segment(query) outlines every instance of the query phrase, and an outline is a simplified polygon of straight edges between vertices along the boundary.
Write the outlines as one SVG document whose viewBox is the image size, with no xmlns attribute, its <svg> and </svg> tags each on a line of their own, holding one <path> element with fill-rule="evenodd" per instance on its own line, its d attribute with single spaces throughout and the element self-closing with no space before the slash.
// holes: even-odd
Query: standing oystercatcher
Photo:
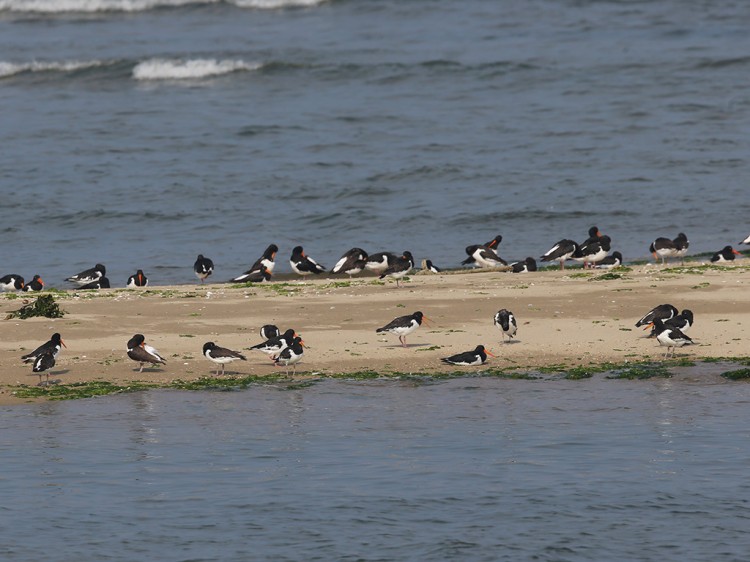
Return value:
<svg viewBox="0 0 750 562">
<path fill-rule="evenodd" d="M 213 273 L 214 267 L 213 261 L 210 259 L 205 257 L 201 254 L 199 254 L 193 268 L 195 273 L 199 280 L 203 283 L 207 277 L 209 277 Z"/>
<path fill-rule="evenodd" d="M 652 324 L 656 332 L 656 338 L 660 345 L 667 347 L 667 351 L 664 357 L 667 358 L 670 354 L 670 347 L 672 351 L 670 355 L 674 356 L 677 347 L 693 344 L 693 340 L 684 334 L 680 329 L 667 326 L 665 324 L 662 320 L 657 318 L 653 320 Z"/>
<path fill-rule="evenodd" d="M 676 257 L 684 258 L 687 252 L 689 245 L 689 241 L 684 233 L 679 233 L 675 239 L 669 239 L 665 237 L 660 237 L 654 240 L 649 247 L 649 250 L 653 255 L 656 262 L 660 257 L 664 266 L 666 259 Z"/>
<path fill-rule="evenodd" d="M 142 372 L 145 363 L 158 364 L 166 364 L 166 360 L 162 357 L 156 349 L 149 345 L 145 344 L 145 337 L 141 334 L 136 334 L 127 342 L 127 354 L 130 359 L 140 363 L 140 367 L 139 372 Z"/>
<path fill-rule="evenodd" d="M 345 253 L 332 268 L 331 272 L 335 274 L 342 273 L 349 275 L 350 278 L 364 270 L 368 259 L 368 254 L 360 248 L 354 247 Z"/>
<path fill-rule="evenodd" d="M 77 284 L 83 286 L 97 281 L 106 275 L 106 269 L 104 265 L 100 264 L 96 264 L 94 267 L 81 272 L 66 279 L 66 280 Z"/>
<path fill-rule="evenodd" d="M 137 272 L 129 277 L 126 286 L 127 288 L 146 287 L 148 284 L 148 279 L 140 268 Z"/>
<path fill-rule="evenodd" d="M 441 359 L 442 362 L 453 365 L 462 366 L 477 366 L 485 363 L 488 355 L 490 356 L 497 357 L 493 354 L 482 345 L 478 345 L 473 351 L 469 351 L 457 354 Z"/>
<path fill-rule="evenodd" d="M 500 309 L 495 315 L 493 321 L 494 325 L 503 333 L 502 339 L 504 340 L 504 336 L 508 335 L 508 343 L 512 340 L 517 331 L 517 322 L 513 313 L 505 309 Z"/>
<path fill-rule="evenodd" d="M 304 276 L 312 274 L 319 274 L 327 270 L 325 267 L 319 264 L 314 260 L 305 254 L 302 246 L 296 246 L 293 249 L 290 259 L 290 265 L 293 271 L 299 275 Z"/>
<path fill-rule="evenodd" d="M 25 285 L 24 279 L 22 276 L 15 274 L 9 274 L 11 275 L 6 275 L 0 278 L 0 290 L 5 291 L 20 291 L 24 289 Z"/>
<path fill-rule="evenodd" d="M 286 374 L 289 375 L 289 365 L 293 365 L 294 369 L 293 374 L 296 374 L 296 365 L 302 358 L 304 351 L 304 343 L 300 337 L 295 337 L 292 341 L 290 345 L 281 351 L 275 360 L 275 364 L 279 366 L 283 365 L 287 367 Z"/>
<path fill-rule="evenodd" d="M 268 354 L 269 356 L 273 357 L 289 346 L 297 335 L 294 329 L 288 329 L 283 334 L 269 338 L 260 344 L 255 345 L 250 347 L 251 350 L 258 350 Z"/>
<path fill-rule="evenodd" d="M 571 258 L 574 260 L 583 262 L 584 268 L 588 267 L 592 267 L 599 261 L 605 258 L 610 250 L 611 246 L 611 240 L 609 236 L 604 235 L 595 237 L 588 240 L 583 244 L 579 246 L 577 250 Z"/>
<path fill-rule="evenodd" d="M 203 346 L 203 353 L 206 358 L 217 364 L 216 376 L 224 375 L 225 371 L 225 365 L 238 359 L 246 361 L 246 357 L 240 353 L 229 349 L 217 346 L 214 342 L 206 342 Z M 218 365 L 221 365 L 221 372 L 219 372 Z"/>
<path fill-rule="evenodd" d="M 414 259 L 410 251 L 404 251 L 401 257 L 396 259 L 392 266 L 388 267 L 378 278 L 382 280 L 386 277 L 390 277 L 396 280 L 396 286 L 399 287 L 399 280 L 408 275 L 410 271 L 414 268 Z"/>
<path fill-rule="evenodd" d="M 374 254 L 369 255 L 365 264 L 365 268 L 373 272 L 378 275 L 382 274 L 386 269 L 394 265 L 399 256 L 391 252 L 379 252 Z"/>
<path fill-rule="evenodd" d="M 559 261 L 561 270 L 564 270 L 564 262 L 569 259 L 571 259 L 578 249 L 578 245 L 574 240 L 564 239 L 558 242 L 543 255 L 539 258 L 542 262 L 551 261 Z"/>
<path fill-rule="evenodd" d="M 406 347 L 406 336 L 413 332 L 422 324 L 423 320 L 428 320 L 420 310 L 410 315 L 401 316 L 396 318 L 386 325 L 380 328 L 376 329 L 376 333 L 387 332 L 397 335 L 403 347 Z"/>
<path fill-rule="evenodd" d="M 734 261 L 736 255 L 743 255 L 739 252 L 728 245 L 721 250 L 715 253 L 711 258 L 710 262 L 727 262 Z"/>
</svg>

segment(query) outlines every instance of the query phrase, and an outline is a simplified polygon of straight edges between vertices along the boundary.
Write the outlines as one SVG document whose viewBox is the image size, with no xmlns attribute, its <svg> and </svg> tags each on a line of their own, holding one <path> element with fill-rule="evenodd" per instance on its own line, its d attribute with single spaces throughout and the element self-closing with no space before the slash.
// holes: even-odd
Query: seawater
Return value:
<svg viewBox="0 0 750 562">
<path fill-rule="evenodd" d="M 3 524 L 2 560 L 68 561 L 107 560 L 374 560 L 717 561 L 743 561 L 750 550 L 750 486 L 745 475 L 750 462 L 750 386 L 696 373 L 688 376 L 646 381 L 527 381 L 472 378 L 444 381 L 325 381 L 301 390 L 263 385 L 236 392 L 195 392 L 153 391 L 94 399 L 2 408 L 0 439 L 3 460 L 0 501 Z"/>
<path fill-rule="evenodd" d="M 457 267 L 467 246 L 503 234 L 500 254 L 510 260 L 540 255 L 561 238 L 581 240 L 596 223 L 628 260 L 648 257 L 648 245 L 655 237 L 687 232 L 694 253 L 714 251 L 747 237 L 749 96 L 745 79 L 750 65 L 750 4 L 730 0 L 661 2 L 534 0 L 528 2 L 315 0 L 0 0 L 0 94 L 3 100 L 0 215 L 2 272 L 32 277 L 37 272 L 52 286 L 64 286 L 63 278 L 101 261 L 115 287 L 141 267 L 155 284 L 196 282 L 190 267 L 199 252 L 216 261 L 215 280 L 226 280 L 246 269 L 272 241 L 281 247 L 279 272 L 289 271 L 286 259 L 297 243 L 329 268 L 353 244 L 374 252 L 411 250 L 417 261 L 428 257 L 441 267 Z"/>
</svg>

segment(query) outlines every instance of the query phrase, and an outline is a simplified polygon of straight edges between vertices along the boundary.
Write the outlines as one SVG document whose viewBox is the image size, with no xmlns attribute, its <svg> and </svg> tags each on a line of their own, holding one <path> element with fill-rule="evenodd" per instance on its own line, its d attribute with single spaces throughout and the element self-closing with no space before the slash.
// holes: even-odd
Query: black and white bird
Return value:
<svg viewBox="0 0 750 562">
<path fill-rule="evenodd" d="M 96 280 L 86 284 L 80 286 L 79 289 L 84 290 L 96 290 L 104 288 L 110 288 L 110 281 L 106 276 L 102 276 L 102 277 Z"/>
<path fill-rule="evenodd" d="M 663 266 L 668 258 L 683 258 L 687 253 L 689 246 L 689 241 L 687 237 L 684 233 L 679 233 L 675 239 L 671 239 L 664 237 L 660 237 L 654 240 L 649 247 L 649 251 L 652 253 L 655 261 L 661 258 Z"/>
<path fill-rule="evenodd" d="M 487 248 L 492 251 L 497 255 L 499 245 L 502 241 L 503 237 L 501 235 L 497 235 L 497 236 L 488 242 L 484 244 L 466 246 L 465 251 L 468 257 L 461 262 L 462 265 L 476 264 L 476 260 L 474 254 L 479 247 Z"/>
<path fill-rule="evenodd" d="M 278 251 L 276 244 L 270 244 L 265 250 L 259 259 L 247 270 L 242 274 L 230 280 L 235 283 L 269 281 L 275 267 L 275 257 Z"/>
<path fill-rule="evenodd" d="M 263 352 L 272 357 L 276 356 L 278 354 L 291 344 L 294 339 L 297 335 L 294 329 L 288 329 L 283 334 L 269 338 L 265 341 L 249 348 L 251 350 L 258 350 Z"/>
<path fill-rule="evenodd" d="M 423 269 L 432 273 L 439 273 L 443 270 L 442 269 L 434 265 L 432 261 L 428 259 L 424 261 L 424 264 Z"/>
<path fill-rule="evenodd" d="M 50 353 L 56 358 L 62 347 L 67 347 L 61 337 L 61 333 L 54 333 L 49 340 L 31 352 L 21 357 L 22 361 L 25 363 L 33 363 L 39 356 Z"/>
<path fill-rule="evenodd" d="M 146 287 L 148 284 L 148 279 L 140 268 L 137 272 L 129 277 L 126 286 L 127 288 Z"/>
<path fill-rule="evenodd" d="M 260 329 L 260 335 L 264 340 L 268 340 L 280 336 L 280 332 L 279 328 L 275 325 L 269 324 L 265 324 Z"/>
<path fill-rule="evenodd" d="M 143 371 L 143 367 L 145 363 L 155 364 L 166 364 L 166 359 L 163 358 L 156 349 L 151 346 L 146 344 L 144 335 L 140 334 L 136 334 L 127 342 L 127 354 L 130 359 L 140 363 L 139 373 Z"/>
<path fill-rule="evenodd" d="M 750 244 L 750 236 L 749 236 L 743 240 L 739 243 L 741 244 Z"/>
<path fill-rule="evenodd" d="M 495 327 L 499 329 L 503 333 L 502 340 L 507 334 L 509 343 L 512 340 L 517 331 L 517 322 L 515 317 L 512 312 L 511 312 L 506 309 L 500 309 L 495 315 L 493 321 Z"/>
<path fill-rule="evenodd" d="M 203 353 L 205 357 L 216 364 L 217 366 L 216 376 L 224 375 L 225 371 L 225 365 L 239 359 L 243 361 L 247 360 L 245 356 L 238 352 L 225 348 L 217 346 L 214 342 L 206 342 L 203 346 Z M 221 365 L 221 371 L 219 371 L 219 365 Z"/>
<path fill-rule="evenodd" d="M 293 271 L 299 275 L 304 276 L 312 274 L 319 274 L 325 272 L 327 269 L 305 254 L 302 246 L 296 246 L 293 249 L 290 259 L 290 265 Z"/>
<path fill-rule="evenodd" d="M 54 367 L 56 362 L 55 355 L 51 352 L 46 352 L 35 358 L 32 368 L 32 372 L 37 373 L 39 377 L 39 383 L 41 386 L 42 380 L 42 373 L 46 373 L 46 380 L 49 385 L 49 378 L 50 374 L 48 371 Z"/>
<path fill-rule="evenodd" d="M 289 375 L 289 367 L 291 364 L 294 368 L 293 374 L 296 374 L 296 365 L 302 358 L 304 351 L 304 343 L 300 337 L 295 337 L 289 346 L 288 346 L 279 353 L 275 360 L 275 364 L 278 366 L 287 366 L 286 374 Z"/>
<path fill-rule="evenodd" d="M 572 257 L 572 260 L 581 261 L 585 267 L 594 267 L 596 263 L 600 261 L 606 257 L 611 248 L 611 241 L 610 237 L 606 235 L 602 235 L 591 239 L 580 245 L 578 249 Z"/>
<path fill-rule="evenodd" d="M 664 357 L 667 358 L 670 354 L 670 350 L 673 357 L 677 347 L 693 344 L 693 340 L 682 332 L 680 329 L 667 326 L 662 320 L 657 318 L 652 322 L 656 333 L 656 338 L 660 345 L 667 347 L 667 351 Z"/>
<path fill-rule="evenodd" d="M 621 266 L 623 262 L 623 257 L 621 253 L 616 251 L 609 256 L 608 256 L 596 263 L 594 267 L 598 269 L 612 269 L 617 268 Z"/>
<path fill-rule="evenodd" d="M 490 356 L 497 357 L 493 354 L 482 345 L 478 345 L 473 351 L 469 351 L 457 354 L 441 359 L 443 363 L 460 366 L 477 366 L 485 363 L 488 355 Z"/>
<path fill-rule="evenodd" d="M 637 327 L 646 326 L 656 319 L 659 319 L 663 321 L 677 316 L 679 312 L 677 308 L 670 304 L 662 304 L 653 308 L 640 319 L 635 325 Z"/>
<path fill-rule="evenodd" d="M 382 274 L 385 270 L 394 265 L 399 256 L 397 254 L 390 252 L 377 252 L 379 253 L 372 254 L 368 256 L 365 266 L 366 269 L 378 275 Z"/>
<path fill-rule="evenodd" d="M 387 332 L 397 335 L 403 347 L 406 347 L 406 336 L 412 333 L 421 325 L 424 320 L 429 320 L 420 310 L 410 315 L 401 316 L 396 318 L 381 328 L 376 329 L 376 333 Z"/>
<path fill-rule="evenodd" d="M 560 269 L 564 271 L 564 264 L 566 260 L 571 259 L 578 249 L 578 245 L 574 240 L 564 239 L 558 242 L 543 255 L 539 258 L 542 262 L 553 261 L 558 261 L 560 264 Z"/>
<path fill-rule="evenodd" d="M 527 257 L 524 261 L 514 262 L 510 264 L 512 273 L 522 273 L 533 272 L 537 271 L 537 264 L 536 260 L 532 257 Z"/>
<path fill-rule="evenodd" d="M 379 277 L 382 281 L 386 276 L 396 280 L 396 286 L 399 287 L 399 280 L 408 275 L 414 267 L 414 259 L 410 251 L 404 251 L 401 257 L 396 259 L 392 266 L 388 267 Z"/>
<path fill-rule="evenodd" d="M 70 277 L 66 278 L 66 280 L 82 286 L 95 282 L 106 275 L 106 269 L 104 265 L 100 264 L 96 264 L 93 268 L 88 269 Z"/>
<path fill-rule="evenodd" d="M 209 277 L 213 272 L 214 268 L 214 264 L 212 260 L 203 256 L 202 254 L 199 254 L 194 264 L 194 272 L 198 279 L 203 283 L 207 277 Z"/>
<path fill-rule="evenodd" d="M 711 258 L 710 262 L 727 262 L 734 261 L 736 255 L 743 255 L 739 252 L 728 245 L 721 250 L 715 253 Z"/>
<path fill-rule="evenodd" d="M 684 333 L 688 332 L 694 324 L 694 315 L 692 311 L 688 309 L 683 309 L 678 315 L 663 322 L 665 326 L 678 329 Z"/>
<path fill-rule="evenodd" d="M 28 283 L 23 287 L 23 291 L 27 292 L 38 291 L 42 291 L 44 288 L 44 282 L 40 276 L 41 275 L 34 275 L 32 281 Z"/>
<path fill-rule="evenodd" d="M 5 291 L 20 291 L 24 289 L 25 285 L 24 279 L 22 276 L 15 274 L 4 275 L 0 280 L 0 290 Z"/>
<path fill-rule="evenodd" d="M 332 268 L 331 272 L 335 274 L 341 273 L 349 275 L 350 278 L 364 270 L 368 259 L 368 254 L 360 248 L 354 247 L 345 253 Z"/>
</svg>

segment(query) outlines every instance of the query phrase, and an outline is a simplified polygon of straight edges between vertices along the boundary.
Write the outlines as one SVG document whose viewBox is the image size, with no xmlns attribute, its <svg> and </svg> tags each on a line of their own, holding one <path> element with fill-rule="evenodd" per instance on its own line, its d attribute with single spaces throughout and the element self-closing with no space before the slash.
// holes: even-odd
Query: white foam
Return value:
<svg viewBox="0 0 750 562">
<path fill-rule="evenodd" d="M 160 8 L 174 8 L 188 5 L 201 4 L 229 3 L 241 8 L 274 9 L 289 7 L 314 6 L 322 3 L 327 0 L 0 0 L 0 11 L 40 13 L 57 13 L 80 12 L 85 13 L 108 12 L 137 12 Z"/>
<path fill-rule="evenodd" d="M 137 64 L 133 70 L 133 77 L 137 80 L 192 80 L 222 75 L 240 71 L 253 71 L 262 67 L 261 63 L 249 63 L 239 60 L 191 59 L 186 60 L 174 59 L 151 59 Z"/>
<path fill-rule="evenodd" d="M 52 62 L 43 62 L 35 61 L 28 63 L 15 63 L 0 61 L 0 79 L 24 72 L 68 72 L 100 66 L 106 63 L 100 61 L 74 61 Z"/>
</svg>

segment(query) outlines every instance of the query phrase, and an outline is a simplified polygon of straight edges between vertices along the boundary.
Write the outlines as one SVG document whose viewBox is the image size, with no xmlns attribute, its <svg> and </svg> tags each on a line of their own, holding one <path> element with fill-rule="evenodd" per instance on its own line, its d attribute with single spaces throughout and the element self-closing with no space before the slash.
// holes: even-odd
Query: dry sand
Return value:
<svg viewBox="0 0 750 562">
<path fill-rule="evenodd" d="M 60 331 L 66 344 L 51 375 L 63 383 L 101 379 L 114 382 L 190 380 L 208 375 L 216 367 L 202 356 L 202 346 L 207 340 L 240 351 L 260 342 L 259 326 L 269 323 L 299 331 L 307 346 L 297 373 L 342 373 L 366 370 L 429 373 L 457 368 L 443 365 L 439 359 L 483 344 L 496 355 L 487 365 L 528 367 L 558 364 L 571 365 L 661 358 L 666 351 L 633 324 L 652 307 L 665 302 L 694 311 L 696 324 L 689 334 L 697 344 L 677 351 L 690 358 L 746 356 L 750 314 L 748 303 L 749 272 L 743 265 L 678 273 L 648 264 L 622 273 L 622 279 L 595 280 L 606 272 L 587 273 L 579 269 L 518 274 L 495 271 L 415 275 L 401 286 L 376 284 L 373 278 L 318 278 L 237 288 L 226 285 L 155 287 L 145 290 L 70 291 L 58 301 L 67 314 L 63 319 L 0 320 L 0 404 L 18 403 L 10 387 L 22 384 L 35 385 L 39 378 L 18 358 L 47 340 L 52 333 Z M 168 360 L 167 366 L 136 371 L 138 366 L 125 355 L 127 339 L 138 332 Z M 394 318 L 419 310 L 433 321 L 407 337 L 408 348 L 400 347 L 397 336 L 374 332 Z M 237 361 L 228 366 L 227 374 L 262 375 L 280 372 L 264 353 L 246 350 L 247 362 Z M 500 331 L 493 326 L 493 314 L 502 307 L 514 312 L 519 324 L 516 342 L 503 344 Z M 19 308 L 27 298 L 12 298 L 0 297 L 0 315 Z"/>
</svg>

